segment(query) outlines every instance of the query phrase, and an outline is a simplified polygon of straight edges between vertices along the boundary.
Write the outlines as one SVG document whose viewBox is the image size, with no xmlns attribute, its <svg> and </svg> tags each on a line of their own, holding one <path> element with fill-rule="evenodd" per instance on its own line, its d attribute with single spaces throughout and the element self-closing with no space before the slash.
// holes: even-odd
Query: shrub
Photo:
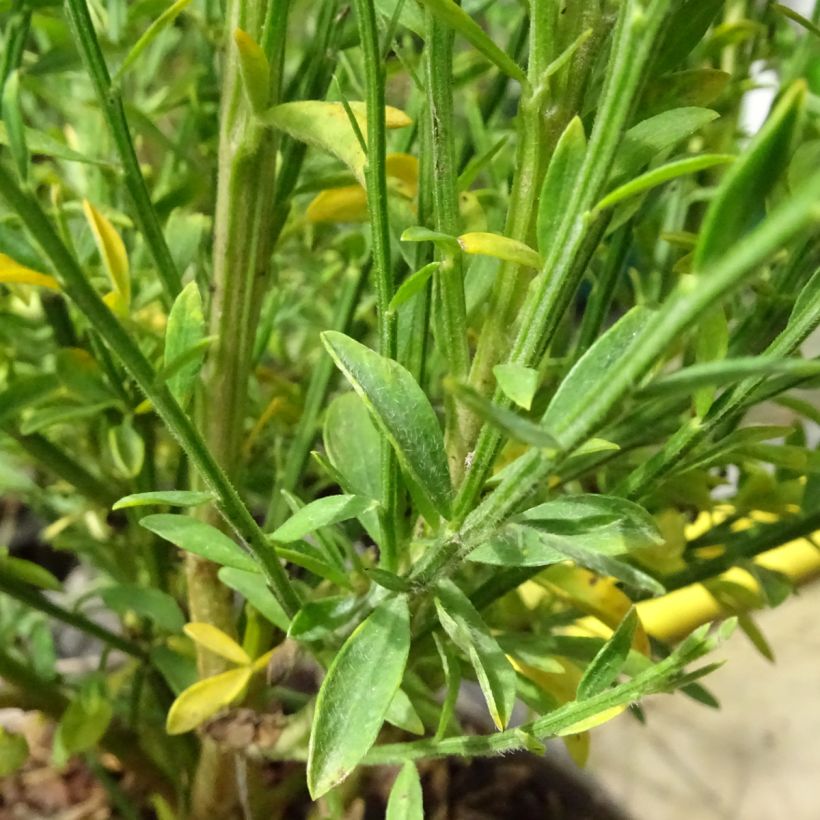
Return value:
<svg viewBox="0 0 820 820">
<path fill-rule="evenodd" d="M 817 24 L 777 4 L 712 0 L 610 0 L 455 3 L 449 0 L 270 1 L 142 3 L 16 0 L 5 8 L 0 189 L 3 490 L 39 523 L 46 556 L 69 553 L 92 581 L 74 597 L 46 566 L 8 552 L 0 561 L 4 641 L 0 665 L 12 701 L 57 719 L 54 758 L 112 753 L 136 781 L 104 777 L 124 808 L 150 797 L 159 816 L 232 817 L 304 805 L 301 784 L 335 817 L 356 794 L 359 766 L 400 765 L 387 816 L 422 816 L 417 760 L 541 749 L 546 739 L 565 736 L 582 759 L 588 730 L 653 694 L 677 690 L 713 706 L 698 663 L 721 635 L 702 623 L 732 614 L 764 653 L 770 651 L 748 611 L 780 602 L 819 562 L 801 540 L 819 526 L 817 457 L 806 438 L 819 413 L 798 391 L 817 382 L 820 364 L 800 351 L 820 320 Z M 61 669 L 52 643 L 59 623 L 84 631 L 104 647 L 97 669 L 76 676 Z M 463 679 L 476 681 L 495 729 L 467 724 L 455 704 Z M 748 100 L 772 82 L 776 96 L 761 128 L 750 134 Z M 699 582 L 715 602 L 709 612 L 689 610 L 685 589 Z M 4 771 L 23 763 L 20 739 L 1 736 Z M 769 424 L 774 404 L 787 411 L 785 424 Z M 517 701 L 530 713 L 510 727 Z M 263 785 L 273 765 L 280 785 Z"/>
</svg>

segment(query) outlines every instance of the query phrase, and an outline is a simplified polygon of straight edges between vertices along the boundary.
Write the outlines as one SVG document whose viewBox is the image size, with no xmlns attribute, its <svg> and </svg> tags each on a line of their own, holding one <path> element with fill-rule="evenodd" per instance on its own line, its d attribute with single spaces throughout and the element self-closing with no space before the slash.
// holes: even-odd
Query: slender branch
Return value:
<svg viewBox="0 0 820 820">
<path fill-rule="evenodd" d="M 287 613 L 292 614 L 299 608 L 299 601 L 271 545 L 187 415 L 173 397 L 165 383 L 158 381 L 156 373 L 137 345 L 97 294 L 53 228 L 38 202 L 23 192 L 7 169 L 0 164 L 0 195 L 17 214 L 50 261 L 62 288 L 115 354 L 151 402 L 169 430 L 179 441 L 195 468 L 218 499 L 220 511 L 262 566 L 272 590 Z"/>
<path fill-rule="evenodd" d="M 368 152 L 365 176 L 372 241 L 373 272 L 376 279 L 380 352 L 384 357 L 397 358 L 396 315 L 388 307 L 394 291 L 393 271 L 390 262 L 390 236 L 386 174 L 386 140 L 384 76 L 373 0 L 354 0 L 366 77 L 367 145 Z M 382 529 L 381 562 L 386 569 L 393 571 L 397 568 L 396 527 L 396 512 L 398 489 L 398 465 L 394 451 L 387 441 L 382 442 L 382 496 L 385 512 Z"/>
<path fill-rule="evenodd" d="M 68 16 L 87 71 L 93 83 L 102 111 L 122 164 L 125 185 L 133 202 L 137 223 L 154 260 L 168 303 L 174 299 L 181 289 L 181 279 L 166 240 L 138 161 L 125 114 L 121 96 L 118 89 L 113 87 L 107 67 L 85 0 L 65 0 L 65 9 Z"/>
</svg>

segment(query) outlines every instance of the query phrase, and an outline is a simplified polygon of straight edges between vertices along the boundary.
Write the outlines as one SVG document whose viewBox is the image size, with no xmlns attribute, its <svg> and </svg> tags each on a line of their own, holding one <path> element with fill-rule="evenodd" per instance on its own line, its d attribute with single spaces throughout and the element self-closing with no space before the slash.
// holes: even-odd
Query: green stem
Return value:
<svg viewBox="0 0 820 820">
<path fill-rule="evenodd" d="M 426 53 L 429 122 L 431 130 L 432 166 L 435 182 L 432 187 L 433 207 L 433 226 L 435 230 L 452 236 L 460 234 L 458 176 L 455 160 L 455 140 L 452 87 L 454 30 L 442 22 L 428 9 L 426 15 L 427 40 Z M 436 251 L 442 263 L 433 278 L 437 305 L 434 311 L 439 321 L 439 340 L 450 375 L 459 381 L 467 376 L 469 365 L 462 254 Z M 461 481 L 468 442 L 465 433 L 466 416 L 463 407 L 451 399 L 447 406 L 446 437 L 451 476 L 456 485 Z"/>
<path fill-rule="evenodd" d="M 145 651 L 138 645 L 77 613 L 66 609 L 53 602 L 38 590 L 20 582 L 0 569 L 0 592 L 7 595 L 40 612 L 100 640 L 111 648 L 117 649 L 133 657 L 143 659 L 147 656 Z"/>
<path fill-rule="evenodd" d="M 384 76 L 373 0 L 354 0 L 366 76 L 367 146 L 367 161 L 365 177 L 372 241 L 373 272 L 376 280 L 380 351 L 383 356 L 396 359 L 397 353 L 396 314 L 388 309 L 394 290 L 393 272 L 390 262 L 390 235 L 386 173 L 386 140 Z M 382 527 L 381 562 L 386 570 L 395 571 L 397 567 L 396 529 L 398 486 L 398 465 L 394 451 L 387 441 L 382 442 L 382 497 L 385 510 Z"/>
<path fill-rule="evenodd" d="M 0 164 L 0 195 L 17 214 L 50 261 L 62 288 L 86 319 L 98 332 L 148 398 L 168 429 L 178 440 L 198 472 L 217 498 L 220 511 L 260 564 L 277 599 L 291 616 L 299 607 L 299 601 L 271 545 L 187 415 L 178 404 L 164 382 L 159 382 L 155 371 L 135 342 L 103 302 L 57 234 L 37 201 L 23 192 L 7 169 Z"/>
<path fill-rule="evenodd" d="M 94 86 L 102 111 L 122 164 L 125 185 L 133 202 L 137 224 L 153 257 L 168 303 L 172 302 L 181 289 L 181 279 L 171 254 L 138 161 L 126 118 L 119 89 L 113 88 L 108 70 L 85 0 L 65 0 L 65 8 L 86 68 Z"/>
<path fill-rule="evenodd" d="M 606 83 L 585 157 L 565 213 L 539 275 L 528 290 L 516 336 L 509 357 L 510 362 L 534 367 L 552 339 L 585 268 L 577 260 L 588 249 L 590 231 L 595 229 L 587 215 L 602 193 L 624 130 L 642 85 L 643 74 L 650 61 L 657 33 L 669 10 L 672 0 L 654 0 L 646 9 L 636 0 L 627 0 L 622 5 L 613 39 Z M 473 505 L 493 464 L 502 436 L 486 424 L 470 470 L 456 502 L 456 523 L 460 520 Z M 482 383 L 474 382 L 479 389 L 487 389 L 496 353 L 488 352 L 487 356 L 476 355 L 473 370 Z M 497 314 L 506 316 L 516 292 L 511 283 L 503 287 L 505 301 L 493 305 Z M 500 391 L 496 391 L 494 400 L 507 406 L 508 402 Z"/>
</svg>

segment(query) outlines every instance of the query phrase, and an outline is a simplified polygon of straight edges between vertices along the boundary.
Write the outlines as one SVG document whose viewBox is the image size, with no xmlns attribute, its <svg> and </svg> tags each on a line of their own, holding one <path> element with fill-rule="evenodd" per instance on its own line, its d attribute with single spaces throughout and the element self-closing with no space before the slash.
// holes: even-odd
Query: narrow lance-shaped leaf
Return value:
<svg viewBox="0 0 820 820">
<path fill-rule="evenodd" d="M 176 399 L 184 407 L 190 400 L 195 382 L 205 356 L 205 349 L 201 347 L 205 334 L 205 324 L 200 292 L 195 282 L 190 282 L 175 299 L 170 311 L 166 328 L 163 361 L 164 370 L 174 369 L 167 377 L 167 384 Z M 177 364 L 184 356 L 186 359 L 184 364 Z"/>
<path fill-rule="evenodd" d="M 587 142 L 582 121 L 577 115 L 569 123 L 560 138 L 550 161 L 542 186 L 538 205 L 536 234 L 539 253 L 545 256 L 549 253 L 560 222 L 564 215 L 586 153 Z"/>
<path fill-rule="evenodd" d="M 461 35 L 503 72 L 522 83 L 526 83 L 526 78 L 521 68 L 503 51 L 492 40 L 470 16 L 456 3 L 451 0 L 420 0 L 424 5 L 439 19 Z"/>
<path fill-rule="evenodd" d="M 307 771 L 308 788 L 315 801 L 348 776 L 375 742 L 389 707 L 402 680 L 410 646 L 409 610 L 405 596 L 396 596 L 383 602 L 354 631 L 336 655 L 319 691 L 309 745 Z"/>
<path fill-rule="evenodd" d="M 618 187 L 609 193 L 593 207 L 593 212 L 600 212 L 617 204 L 629 198 L 645 192 L 668 181 L 712 167 L 734 161 L 735 156 L 726 154 L 705 154 L 673 161 L 651 170 Z"/>
<path fill-rule="evenodd" d="M 405 279 L 396 291 L 389 304 L 389 310 L 395 310 L 414 296 L 423 290 L 427 283 L 440 266 L 441 262 L 435 261 L 425 265 Z"/>
<path fill-rule="evenodd" d="M 614 682 L 627 660 L 637 625 L 637 611 L 633 607 L 615 631 L 586 668 L 577 689 L 577 700 L 582 700 L 597 695 Z"/>
<path fill-rule="evenodd" d="M 424 820 L 422 788 L 417 769 L 413 761 L 408 760 L 403 765 L 394 783 L 389 796 L 386 814 L 386 820 Z"/>
<path fill-rule="evenodd" d="M 188 516 L 168 514 L 155 514 L 140 519 L 140 525 L 182 549 L 219 564 L 257 573 L 258 569 L 253 559 L 242 550 L 233 540 L 216 528 Z"/>
<path fill-rule="evenodd" d="M 231 567 L 221 567 L 217 575 L 221 582 L 240 593 L 259 613 L 274 625 L 286 632 L 290 625 L 288 617 L 272 593 L 262 575 L 255 572 L 249 572 Z"/>
<path fill-rule="evenodd" d="M 253 111 L 258 114 L 264 111 L 269 103 L 270 91 L 270 66 L 263 50 L 253 39 L 250 35 L 238 27 L 234 32 L 234 42 L 239 55 L 239 64 L 244 92 Z"/>
<path fill-rule="evenodd" d="M 111 610 L 123 615 L 130 611 L 149 619 L 161 629 L 171 633 L 179 633 L 185 624 L 185 618 L 179 606 L 173 597 L 159 589 L 128 584 L 121 584 L 100 589 L 99 596 Z"/>
<path fill-rule="evenodd" d="M 166 491 L 154 491 L 127 495 L 115 502 L 111 509 L 115 510 L 152 505 L 161 505 L 185 507 L 196 506 L 213 501 L 212 493 L 204 491 L 181 491 L 170 490 Z"/>
<path fill-rule="evenodd" d="M 440 623 L 450 638 L 470 660 L 494 722 L 499 729 L 503 729 L 509 721 L 515 700 L 516 676 L 514 669 L 478 612 L 466 596 L 451 580 L 441 580 L 436 587 L 435 605 Z"/>
<path fill-rule="evenodd" d="M 58 281 L 54 277 L 39 272 L 20 264 L 6 254 L 0 252 L 0 284 L 24 284 L 47 288 L 53 291 L 60 291 Z"/>
<path fill-rule="evenodd" d="M 221 710 L 234 702 L 245 690 L 253 674 L 253 670 L 248 666 L 242 666 L 199 681 L 183 691 L 171 706 L 166 719 L 166 731 L 171 735 L 181 734 L 193 730 Z"/>
<path fill-rule="evenodd" d="M 701 363 L 723 359 L 728 351 L 729 337 L 729 330 L 726 315 L 722 307 L 717 307 L 705 314 L 701 321 L 697 331 L 694 344 L 696 362 Z M 712 404 L 715 394 L 715 388 L 711 386 L 706 386 L 696 390 L 693 397 L 696 414 L 701 418 L 705 416 Z"/>
<path fill-rule="evenodd" d="M 249 664 L 251 660 L 246 651 L 232 638 L 212 624 L 203 622 L 193 622 L 185 625 L 184 630 L 185 634 L 197 643 L 214 653 L 236 664 L 241 665 Z"/>
<path fill-rule="evenodd" d="M 28 177 L 29 155 L 20 99 L 20 93 L 19 70 L 14 70 L 8 75 L 2 90 L 2 101 L 0 107 L 5 125 L 9 146 L 20 180 L 25 183 Z"/>
<path fill-rule="evenodd" d="M 285 103 L 272 107 L 260 116 L 261 121 L 286 133 L 293 138 L 319 148 L 337 157 L 349 167 L 361 185 L 365 187 L 364 170 L 366 159 L 365 153 L 352 126 L 345 108 L 341 103 L 312 100 Z M 408 116 L 398 109 L 386 105 L 385 112 L 385 123 L 388 128 L 398 128 L 407 126 L 412 122 Z M 349 106 L 362 133 L 366 133 L 366 114 L 365 103 L 350 101 Z"/>
<path fill-rule="evenodd" d="M 516 264 L 535 269 L 539 269 L 543 261 L 538 253 L 524 243 L 498 234 L 486 232 L 471 232 L 458 236 L 458 244 L 465 253 L 473 255 L 485 255 Z"/>
<path fill-rule="evenodd" d="M 557 440 L 561 442 L 561 431 L 586 404 L 590 395 L 599 389 L 602 382 L 611 378 L 613 369 L 624 353 L 647 325 L 654 314 L 654 310 L 641 306 L 632 308 L 596 341 L 578 361 L 563 380 L 542 418 L 542 424 Z"/>
<path fill-rule="evenodd" d="M 357 517 L 376 506 L 377 502 L 372 499 L 355 495 L 334 495 L 317 499 L 301 508 L 270 535 L 275 542 L 286 543 L 299 540 L 315 530 Z"/>
<path fill-rule="evenodd" d="M 703 221 L 693 259 L 693 268 L 697 273 L 708 274 L 707 265 L 734 245 L 746 231 L 762 217 L 765 199 L 787 166 L 794 139 L 800 128 L 806 97 L 806 83 L 797 82 L 788 89 L 750 145 L 726 175 L 708 209 Z"/>
<path fill-rule="evenodd" d="M 115 296 L 115 307 L 122 312 L 127 312 L 130 302 L 131 291 L 128 259 L 124 243 L 120 235 L 109 220 L 93 205 L 87 200 L 83 200 L 83 209 L 105 268 L 111 280 Z"/>
<path fill-rule="evenodd" d="M 322 333 L 322 340 L 335 362 L 367 406 L 373 420 L 390 442 L 402 466 L 416 482 L 432 506 L 445 518 L 449 518 L 452 491 L 441 429 L 433 409 L 424 393 L 408 371 L 395 361 L 383 357 L 343 334 L 333 331 Z"/>
</svg>

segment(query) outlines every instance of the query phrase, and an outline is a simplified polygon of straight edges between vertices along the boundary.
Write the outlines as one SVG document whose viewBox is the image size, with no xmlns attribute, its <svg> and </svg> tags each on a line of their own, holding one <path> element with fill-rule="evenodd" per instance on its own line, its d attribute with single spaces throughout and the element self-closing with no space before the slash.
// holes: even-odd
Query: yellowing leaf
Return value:
<svg viewBox="0 0 820 820">
<path fill-rule="evenodd" d="M 237 27 L 234 31 L 234 41 L 238 51 L 241 76 L 245 93 L 252 109 L 257 113 L 262 112 L 269 102 L 270 88 L 270 65 L 264 52 L 249 34 Z"/>
<path fill-rule="evenodd" d="M 127 309 L 130 304 L 130 287 L 129 264 L 125 246 L 121 237 L 110 221 L 87 200 L 83 200 L 83 206 L 84 212 L 105 267 L 109 275 L 115 292 L 120 297 L 112 303 L 109 298 L 109 306 Z"/>
<path fill-rule="evenodd" d="M 534 250 L 525 244 L 501 235 L 487 232 L 470 232 L 457 237 L 459 244 L 465 253 L 491 256 L 502 260 L 532 268 L 539 269 L 542 263 L 540 255 Z"/>
<path fill-rule="evenodd" d="M 253 673 L 249 667 L 240 667 L 199 681 L 186 689 L 176 698 L 169 710 L 166 722 L 166 730 L 170 735 L 181 734 L 192 730 L 241 696 Z"/>
<path fill-rule="evenodd" d="M 538 575 L 535 580 L 557 595 L 569 601 L 580 610 L 593 616 L 612 629 L 616 629 L 632 606 L 632 601 L 617 585 L 613 579 L 600 576 L 584 568 L 565 564 L 560 564 L 548 568 Z M 633 648 L 644 654 L 649 654 L 648 638 L 639 620 L 633 639 Z"/>
<path fill-rule="evenodd" d="M 25 284 L 43 287 L 56 291 L 60 290 L 59 284 L 55 278 L 49 275 L 41 273 L 18 263 L 12 257 L 0 252 L 0 284 Z"/>
<path fill-rule="evenodd" d="M 263 122 L 286 133 L 293 138 L 314 146 L 335 156 L 347 165 L 360 183 L 364 185 L 364 171 L 366 157 L 342 103 L 313 100 L 287 102 L 273 107 L 260 116 Z M 409 125 L 413 122 L 403 111 L 386 105 L 385 110 L 385 123 L 387 128 L 401 128 Z M 366 134 L 366 105 L 362 102 L 350 102 L 349 106 L 362 134 Z"/>
<path fill-rule="evenodd" d="M 587 731 L 577 734 L 570 734 L 566 735 L 562 738 L 568 753 L 577 766 L 584 768 L 588 760 L 590 751 L 590 735 Z"/>
<path fill-rule="evenodd" d="M 357 184 L 322 190 L 309 204 L 306 211 L 307 220 L 312 223 L 355 223 L 367 221 L 368 217 L 366 193 L 363 187 Z M 386 156 L 386 172 L 391 184 L 391 188 L 411 200 L 416 198 L 418 187 L 418 161 L 416 157 L 403 153 L 393 153 Z"/>
<path fill-rule="evenodd" d="M 619 705 L 603 711 L 597 714 L 581 720 L 557 732 L 557 736 L 562 737 L 569 735 L 580 734 L 605 723 L 621 714 L 626 709 L 626 705 Z"/>
<path fill-rule="evenodd" d="M 306 216 L 309 222 L 316 223 L 339 223 L 368 221 L 366 192 L 359 184 L 323 190 L 311 201 L 306 211 Z"/>
<path fill-rule="evenodd" d="M 253 661 L 239 644 L 217 627 L 207 623 L 193 622 L 185 625 L 184 632 L 193 640 L 209 650 L 237 664 L 248 665 Z"/>
</svg>

